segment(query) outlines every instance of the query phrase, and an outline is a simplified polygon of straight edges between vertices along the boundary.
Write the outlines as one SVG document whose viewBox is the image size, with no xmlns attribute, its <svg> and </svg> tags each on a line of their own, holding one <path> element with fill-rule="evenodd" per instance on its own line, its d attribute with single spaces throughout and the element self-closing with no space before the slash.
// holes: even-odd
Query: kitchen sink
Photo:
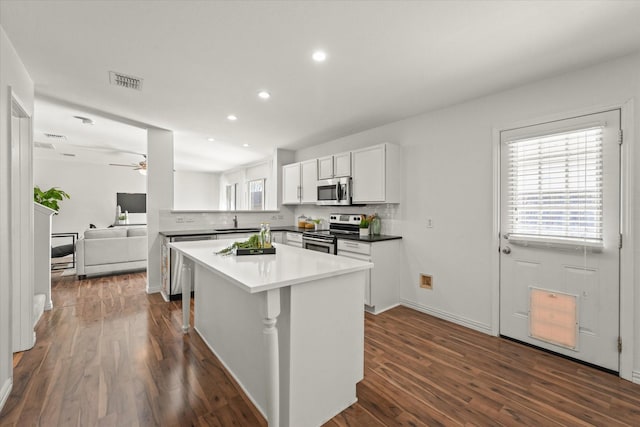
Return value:
<svg viewBox="0 0 640 427">
<path fill-rule="evenodd" d="M 259 232 L 259 228 L 254 227 L 252 228 L 236 228 L 230 227 L 232 228 L 221 228 L 215 229 L 215 231 L 220 232 Z"/>
</svg>

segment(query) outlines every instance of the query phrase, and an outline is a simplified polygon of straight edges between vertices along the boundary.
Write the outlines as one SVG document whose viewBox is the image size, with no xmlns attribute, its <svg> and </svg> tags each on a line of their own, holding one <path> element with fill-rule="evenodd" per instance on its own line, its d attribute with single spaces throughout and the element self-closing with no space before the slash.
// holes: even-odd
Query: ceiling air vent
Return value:
<svg viewBox="0 0 640 427">
<path fill-rule="evenodd" d="M 61 140 L 66 140 L 66 136 L 57 134 L 48 133 L 44 133 L 45 137 L 52 139 Z"/>
<path fill-rule="evenodd" d="M 141 90 L 142 88 L 142 84 L 143 80 L 140 78 L 110 71 L 109 73 L 110 77 L 110 84 L 130 89 Z"/>
<path fill-rule="evenodd" d="M 46 143 L 34 141 L 34 147 L 37 148 L 53 150 L 55 150 L 55 146 L 54 145 L 50 143 Z"/>
</svg>

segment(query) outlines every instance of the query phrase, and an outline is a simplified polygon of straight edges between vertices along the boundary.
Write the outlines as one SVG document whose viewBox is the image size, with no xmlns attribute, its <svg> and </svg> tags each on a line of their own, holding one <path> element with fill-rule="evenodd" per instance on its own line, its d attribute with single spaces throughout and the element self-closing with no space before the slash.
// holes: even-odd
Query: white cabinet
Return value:
<svg viewBox="0 0 640 427">
<path fill-rule="evenodd" d="M 286 165 L 282 167 L 283 187 L 283 197 L 282 204 L 316 203 L 317 199 L 317 159 Z"/>
<path fill-rule="evenodd" d="M 402 274 L 399 270 L 401 249 L 401 240 L 399 239 L 368 243 L 344 239 L 338 239 L 337 255 L 373 262 L 375 266 L 368 273 L 365 290 L 365 309 L 376 314 L 399 305 L 399 298 L 398 277 Z"/>
<path fill-rule="evenodd" d="M 301 203 L 317 203 L 317 159 L 300 162 L 301 172 Z"/>
<path fill-rule="evenodd" d="M 400 172 L 400 148 L 395 145 L 386 143 L 357 150 L 351 151 L 352 193 L 352 203 L 400 203 L 401 199 Z"/>
<path fill-rule="evenodd" d="M 294 246 L 297 247 L 302 248 L 302 233 L 292 232 L 285 232 L 284 239 L 284 243 L 290 246 Z"/>
<path fill-rule="evenodd" d="M 351 175 L 351 153 L 349 152 L 323 157 L 318 159 L 318 179 L 328 179 L 340 177 L 347 177 Z"/>
<path fill-rule="evenodd" d="M 284 232 L 278 231 L 271 231 L 271 237 L 272 243 L 284 243 Z"/>
<path fill-rule="evenodd" d="M 301 179 L 300 172 L 300 163 L 294 163 L 282 167 L 282 181 L 283 185 L 282 198 L 282 204 L 299 204 L 300 202 Z"/>
</svg>

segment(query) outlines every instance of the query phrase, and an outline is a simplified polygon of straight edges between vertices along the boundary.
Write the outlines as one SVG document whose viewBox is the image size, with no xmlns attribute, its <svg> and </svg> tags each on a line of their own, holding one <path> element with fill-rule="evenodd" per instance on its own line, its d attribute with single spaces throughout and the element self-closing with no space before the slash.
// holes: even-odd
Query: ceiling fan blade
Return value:
<svg viewBox="0 0 640 427">
<path fill-rule="evenodd" d="M 128 167 L 135 168 L 136 166 L 137 165 L 127 164 L 121 164 L 109 163 L 110 166 L 117 166 Z"/>
</svg>

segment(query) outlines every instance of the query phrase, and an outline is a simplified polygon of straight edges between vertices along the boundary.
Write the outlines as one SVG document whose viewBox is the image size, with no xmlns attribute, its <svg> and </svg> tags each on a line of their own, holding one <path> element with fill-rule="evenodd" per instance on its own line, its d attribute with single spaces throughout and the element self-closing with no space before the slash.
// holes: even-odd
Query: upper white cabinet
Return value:
<svg viewBox="0 0 640 427">
<path fill-rule="evenodd" d="M 294 163 L 282 167 L 282 182 L 283 186 L 282 195 L 282 204 L 296 204 L 300 203 L 301 180 L 300 169 L 300 163 Z"/>
<path fill-rule="evenodd" d="M 340 177 L 346 177 L 351 176 L 351 151 L 330 156 L 323 157 L 318 159 L 318 179 L 328 179 Z"/>
<path fill-rule="evenodd" d="M 286 165 L 282 167 L 283 172 L 282 176 L 283 184 L 283 197 L 282 204 L 316 203 L 317 199 L 317 179 L 318 175 L 317 168 L 317 159 Z"/>
<path fill-rule="evenodd" d="M 357 150 L 351 152 L 352 200 L 353 204 L 376 203 L 400 203 L 401 199 L 400 172 L 400 148 L 395 145 L 386 143 Z"/>
<path fill-rule="evenodd" d="M 317 203 L 317 159 L 305 161 L 300 163 L 301 169 L 301 203 Z"/>
</svg>

